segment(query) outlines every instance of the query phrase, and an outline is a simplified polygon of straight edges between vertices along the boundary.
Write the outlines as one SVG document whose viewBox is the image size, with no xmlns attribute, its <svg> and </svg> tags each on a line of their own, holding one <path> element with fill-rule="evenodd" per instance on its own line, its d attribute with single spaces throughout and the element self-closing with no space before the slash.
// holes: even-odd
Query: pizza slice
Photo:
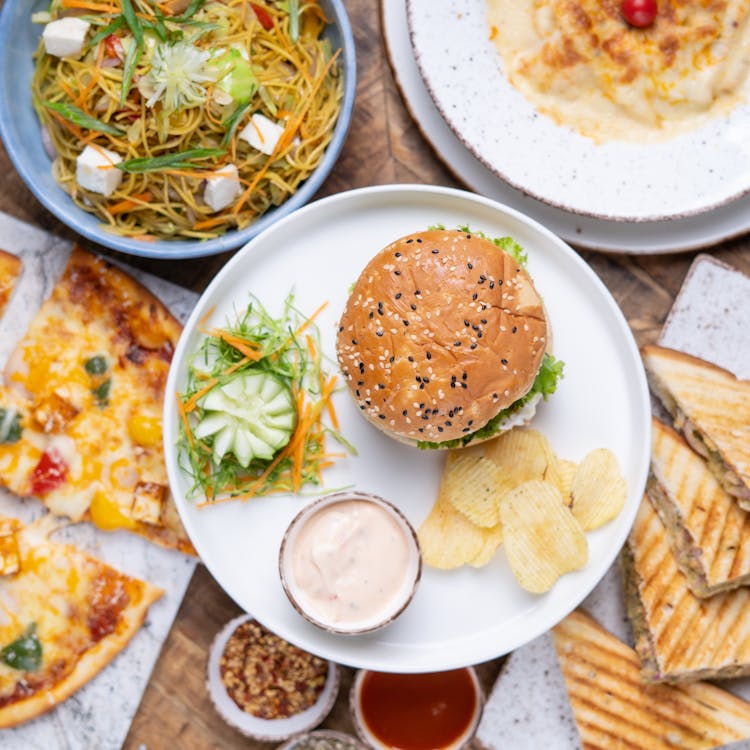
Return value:
<svg viewBox="0 0 750 750">
<path fill-rule="evenodd" d="M 75 248 L 64 273 L 7 362 L 4 387 L 0 391 L 0 482 L 17 495 L 39 497 L 53 513 L 76 521 L 89 520 L 104 530 L 127 529 L 167 547 L 194 554 L 169 493 L 163 454 L 161 424 L 166 379 L 181 327 L 160 301 L 127 274 L 98 257 Z"/>
<path fill-rule="evenodd" d="M 90 680 L 124 648 L 142 624 L 149 606 L 164 593 L 150 584 L 122 573 L 71 545 L 51 541 L 49 535 L 57 527 L 54 518 L 49 514 L 26 526 L 14 519 L 0 516 L 0 728 L 10 727 L 35 717 L 53 708 Z"/>
<path fill-rule="evenodd" d="M 22 265 L 20 258 L 7 252 L 0 250 L 0 316 L 2 315 L 21 271 Z"/>
</svg>

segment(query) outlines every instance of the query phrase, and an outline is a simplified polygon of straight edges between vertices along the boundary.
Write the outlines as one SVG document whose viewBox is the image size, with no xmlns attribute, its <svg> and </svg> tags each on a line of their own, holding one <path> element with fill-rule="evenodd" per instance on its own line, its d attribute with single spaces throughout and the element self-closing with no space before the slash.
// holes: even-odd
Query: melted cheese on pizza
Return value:
<svg viewBox="0 0 750 750">
<path fill-rule="evenodd" d="M 0 709 L 9 704 L 25 699 L 62 681 L 73 669 L 81 656 L 101 640 L 130 626 L 121 616 L 125 608 L 139 605 L 144 599 L 143 584 L 109 567 L 71 546 L 50 542 L 47 537 L 53 527 L 47 518 L 22 528 L 16 523 L 16 537 L 20 568 L 16 574 L 0 576 L 0 654 L 32 628 L 41 646 L 41 659 L 38 668 L 30 670 L 14 668 L 7 663 L 8 659 L 0 659 Z"/>
<path fill-rule="evenodd" d="M 659 140 L 702 125 L 708 118 L 727 113 L 730 109 L 748 98 L 750 63 L 750 0 L 661 0 L 655 24 L 646 29 L 631 28 L 621 17 L 619 0 L 488 0 L 488 17 L 492 37 L 501 56 L 506 76 L 538 109 L 560 123 L 598 140 Z"/>
<path fill-rule="evenodd" d="M 166 545 L 191 550 L 168 493 L 161 434 L 161 407 L 171 358 L 181 328 L 158 301 L 125 274 L 81 250 L 74 250 L 64 275 L 34 319 L 9 361 L 5 371 L 6 389 L 0 392 L 0 408 L 11 407 L 20 415 L 22 440 L 0 443 L 0 478 L 15 494 L 39 496 L 54 513 L 75 520 L 89 519 L 104 529 L 126 528 Z"/>
<path fill-rule="evenodd" d="M 13 290 L 16 281 L 21 270 L 21 262 L 18 257 L 4 251 L 0 250 L 0 314 L 1 316 Z"/>
</svg>

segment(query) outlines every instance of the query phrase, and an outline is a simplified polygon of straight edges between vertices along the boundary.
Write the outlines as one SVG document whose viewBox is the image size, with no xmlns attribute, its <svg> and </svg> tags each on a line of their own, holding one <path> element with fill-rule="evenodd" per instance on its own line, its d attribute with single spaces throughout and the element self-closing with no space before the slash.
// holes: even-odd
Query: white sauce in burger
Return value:
<svg viewBox="0 0 750 750">
<path fill-rule="evenodd" d="M 386 611 L 403 588 L 409 566 L 410 552 L 405 532 L 393 517 L 379 505 L 361 500 L 346 500 L 322 507 L 308 519 L 295 538 L 291 559 L 292 573 L 300 604 L 315 618 L 325 623 L 343 625 L 369 620 Z"/>
</svg>

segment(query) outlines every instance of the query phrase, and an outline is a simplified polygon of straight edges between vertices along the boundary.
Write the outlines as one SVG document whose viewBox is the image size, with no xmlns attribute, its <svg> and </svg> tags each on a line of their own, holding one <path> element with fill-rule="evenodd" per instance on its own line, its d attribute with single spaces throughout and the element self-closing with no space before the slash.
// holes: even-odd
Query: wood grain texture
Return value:
<svg viewBox="0 0 750 750">
<path fill-rule="evenodd" d="M 208 646 L 223 624 L 240 612 L 238 608 L 221 590 L 204 567 L 198 567 L 149 684 L 124 746 L 127 750 L 163 750 L 262 749 L 272 745 L 251 742 L 225 724 L 214 711 L 203 686 Z M 395 183 L 419 183 L 460 187 L 423 139 L 402 103 L 388 64 L 381 33 L 378 3 L 373 0 L 345 0 L 353 24 L 358 54 L 358 91 L 350 132 L 339 161 L 317 197 L 361 186 Z M 695 254 L 652 256 L 618 256 L 587 251 L 581 253 L 615 297 L 630 324 L 639 345 L 654 342 Z M 13 168 L 4 150 L 0 149 L 0 210 L 70 239 L 76 237 L 37 202 Z M 122 256 L 128 263 L 201 292 L 232 254 L 207 258 L 169 262 Z M 750 239 L 740 238 L 711 249 L 712 255 L 750 274 Z M 352 673 L 346 669 L 339 699 L 325 726 L 352 732 L 348 709 L 348 692 Z M 488 690 L 499 670 L 500 659 L 480 666 L 481 679 Z M 104 254 L 117 255 L 84 241 L 83 245 Z"/>
</svg>

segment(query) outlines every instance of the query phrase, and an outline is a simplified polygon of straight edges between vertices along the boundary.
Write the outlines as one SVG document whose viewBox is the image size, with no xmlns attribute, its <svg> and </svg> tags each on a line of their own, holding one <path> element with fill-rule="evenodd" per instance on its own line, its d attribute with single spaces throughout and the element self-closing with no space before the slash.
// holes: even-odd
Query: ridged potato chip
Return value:
<svg viewBox="0 0 750 750">
<path fill-rule="evenodd" d="M 515 428 L 484 444 L 484 455 L 501 469 L 502 477 L 501 495 L 527 481 L 543 478 L 548 465 L 555 457 L 550 445 L 545 436 L 535 430 L 523 428 Z"/>
<path fill-rule="evenodd" d="M 500 503 L 500 514 L 503 532 L 503 542 L 512 572 L 521 586 L 532 593 L 543 593 L 549 590 L 562 574 L 584 567 L 588 559 L 587 541 L 582 527 L 565 504 L 559 491 L 551 484 L 538 480 L 530 480 L 502 496 Z"/>
<path fill-rule="evenodd" d="M 552 484 L 559 490 L 565 503 L 569 506 L 572 502 L 570 497 L 572 484 L 579 466 L 573 461 L 563 459 L 555 455 L 546 468 L 543 479 Z"/>
<path fill-rule="evenodd" d="M 610 521 L 619 514 L 627 498 L 627 485 L 615 456 L 610 450 L 602 448 L 593 450 L 584 457 L 577 470 L 571 489 L 571 511 L 586 531 L 595 529 Z"/>
<path fill-rule="evenodd" d="M 481 528 L 470 521 L 461 513 L 457 511 L 441 492 L 431 511 L 418 530 L 418 535 L 424 564 L 439 569 L 453 569 L 465 564 L 479 567 L 489 562 L 502 539 L 502 535 L 499 525 L 492 528 Z"/>
<path fill-rule="evenodd" d="M 441 494 L 453 507 L 476 525 L 487 528 L 496 526 L 499 522 L 498 502 L 502 481 L 502 470 L 493 462 L 487 459 L 481 451 L 464 449 L 460 451 L 451 451 L 448 455 L 441 482 Z"/>
</svg>

